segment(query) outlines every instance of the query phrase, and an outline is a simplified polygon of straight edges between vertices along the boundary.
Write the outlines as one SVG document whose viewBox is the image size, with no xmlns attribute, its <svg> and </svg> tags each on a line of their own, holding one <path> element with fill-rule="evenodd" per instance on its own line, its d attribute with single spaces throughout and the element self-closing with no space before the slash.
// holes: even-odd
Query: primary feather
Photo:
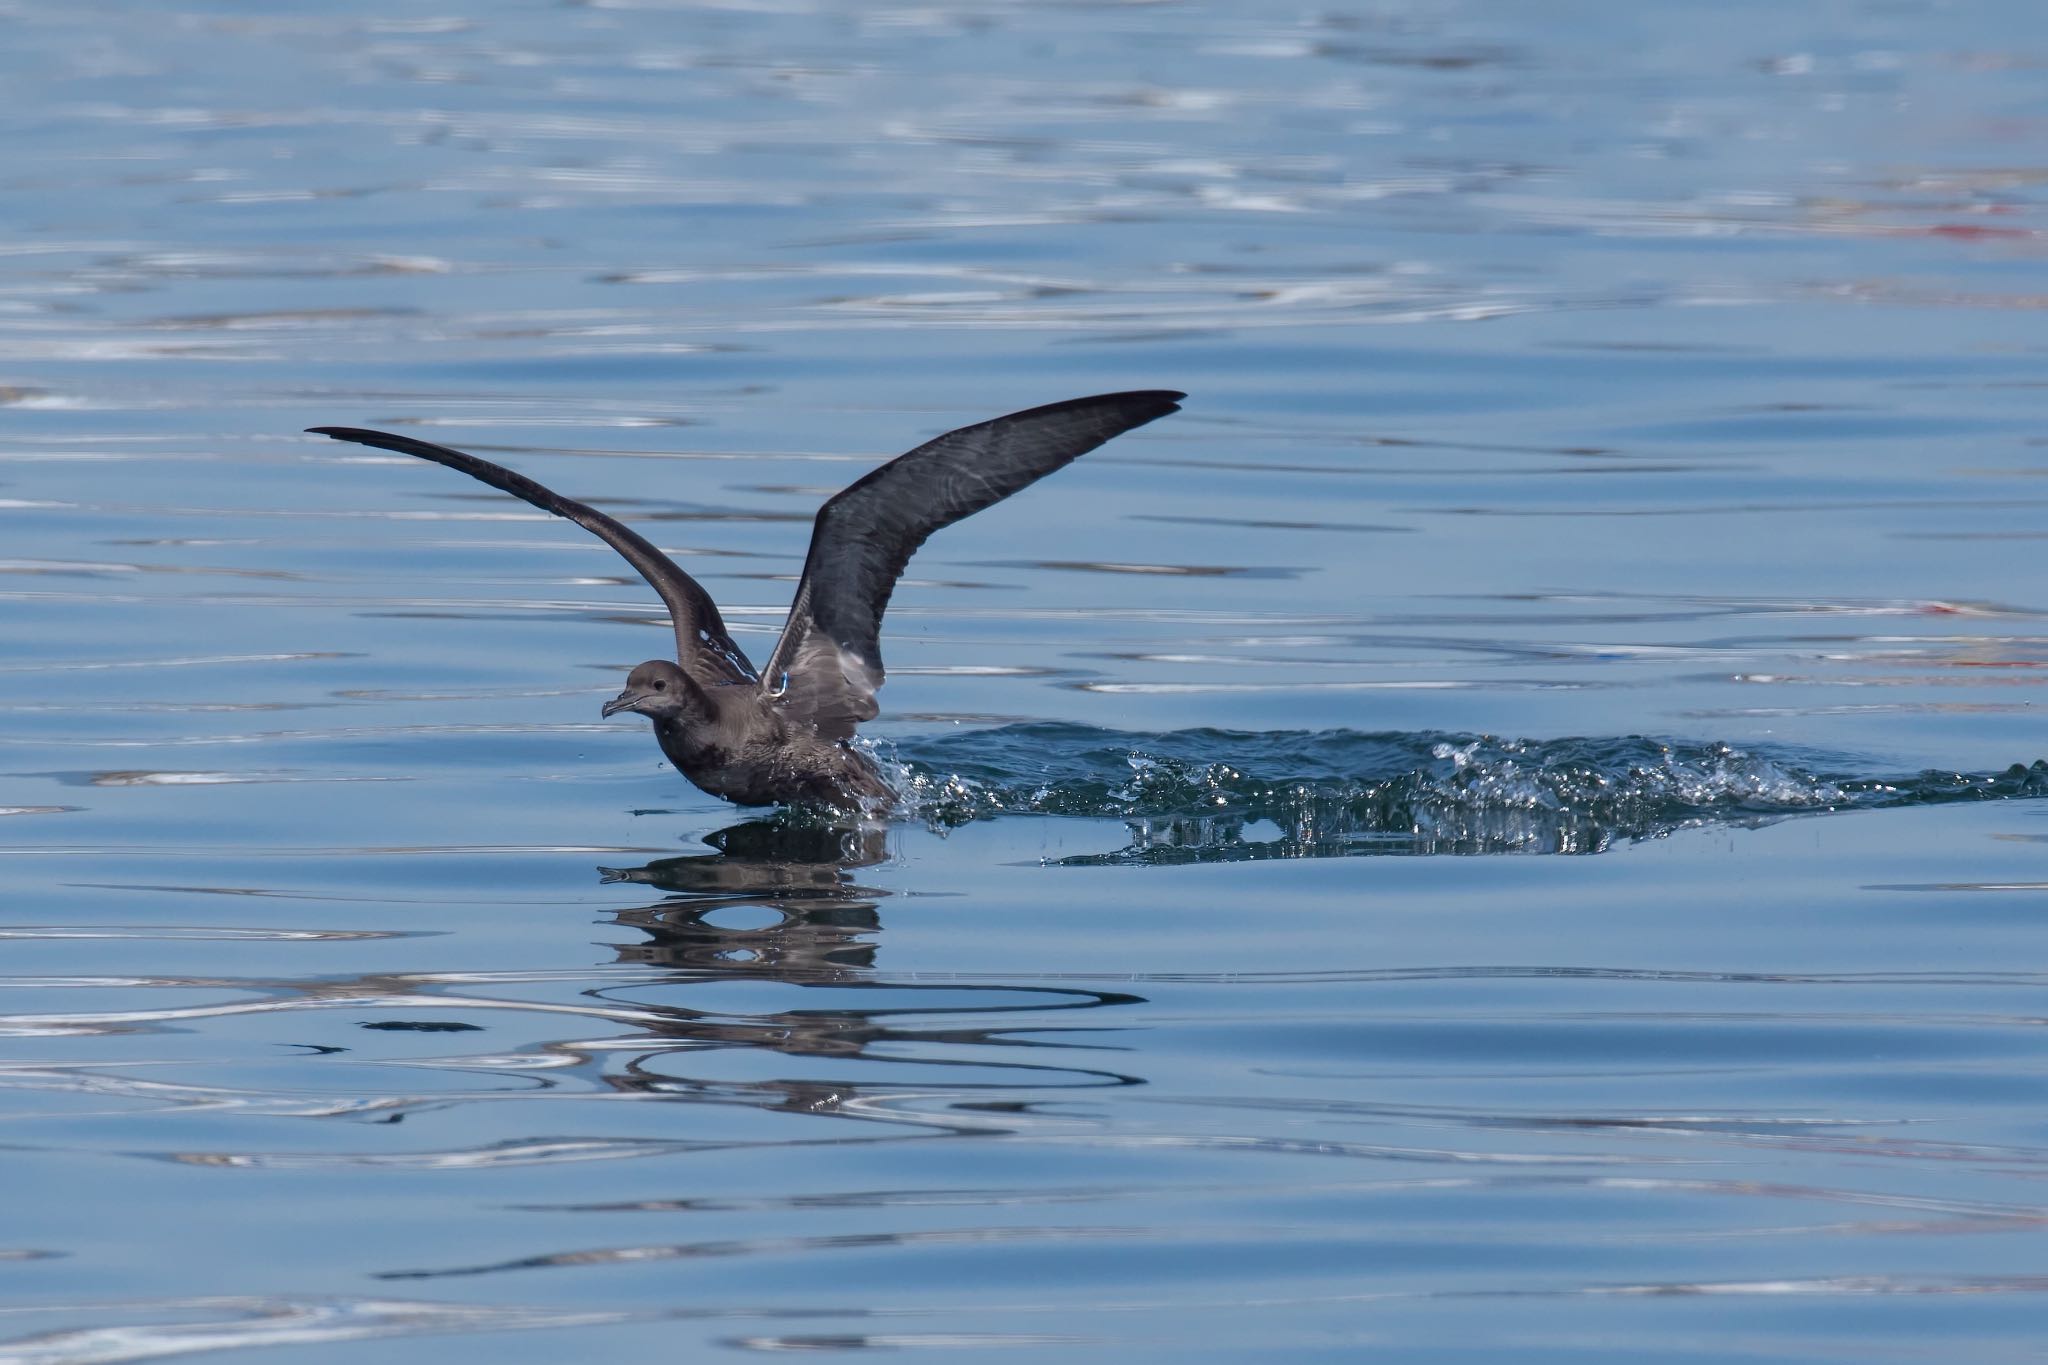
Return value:
<svg viewBox="0 0 2048 1365">
<path fill-rule="evenodd" d="M 1121 433 L 1178 410 L 1179 391 L 1136 391 L 1075 399 L 1031 409 L 946 433 L 869 473 L 829 500 L 818 513 L 803 575 L 783 635 L 762 673 L 762 686 L 785 712 L 807 721 L 828 737 L 843 738 L 879 711 L 874 695 L 886 677 L 879 649 L 879 627 L 894 588 L 914 552 L 930 535 L 1025 488 Z"/>
</svg>

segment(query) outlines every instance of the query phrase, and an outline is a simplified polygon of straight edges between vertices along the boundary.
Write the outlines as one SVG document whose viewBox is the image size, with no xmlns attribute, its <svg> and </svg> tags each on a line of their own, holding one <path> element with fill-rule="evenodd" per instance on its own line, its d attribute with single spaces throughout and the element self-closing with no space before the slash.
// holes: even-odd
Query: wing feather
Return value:
<svg viewBox="0 0 2048 1365">
<path fill-rule="evenodd" d="M 678 663 L 702 684 L 715 686 L 755 681 L 755 674 L 743 651 L 731 638 L 710 595 L 652 543 L 617 520 L 585 504 L 559 495 L 536 481 L 476 456 L 410 437 L 352 427 L 314 427 L 307 431 L 337 439 L 411 455 L 452 468 L 519 498 L 544 511 L 573 521 L 611 545 L 649 584 L 666 604 L 674 626 Z"/>
<path fill-rule="evenodd" d="M 896 584 L 914 551 L 933 533 L 1010 496 L 1120 434 L 1178 410 L 1179 391 L 1136 391 L 1081 398 L 1034 408 L 949 432 L 887 463 L 835 495 L 818 513 L 802 579 L 783 634 L 763 673 L 762 686 L 787 715 L 812 723 L 825 738 L 845 738 L 879 711 L 874 695 L 886 677 L 878 644 L 880 623 Z"/>
</svg>

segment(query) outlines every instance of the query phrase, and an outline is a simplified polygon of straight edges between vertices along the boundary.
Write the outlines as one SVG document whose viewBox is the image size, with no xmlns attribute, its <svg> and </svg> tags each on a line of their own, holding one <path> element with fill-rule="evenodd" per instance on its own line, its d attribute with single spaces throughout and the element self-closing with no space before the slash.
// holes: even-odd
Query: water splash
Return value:
<svg viewBox="0 0 2048 1365">
<path fill-rule="evenodd" d="M 1068 861 L 1164 863 L 1383 853 L 1584 852 L 1709 824 L 1759 825 L 1797 814 L 2048 796 L 2048 759 L 1987 774 L 1927 771 L 1904 777 L 1853 771 L 1845 760 L 1789 749 L 1741 749 L 1718 743 L 1679 743 L 1634 736 L 1527 741 L 1442 733 L 1242 732 L 1208 729 L 1144 735 L 1057 724 L 1029 724 L 904 742 L 878 751 L 910 812 L 940 829 L 1008 813 L 1123 819 L 1133 842 L 1120 851 Z"/>
</svg>

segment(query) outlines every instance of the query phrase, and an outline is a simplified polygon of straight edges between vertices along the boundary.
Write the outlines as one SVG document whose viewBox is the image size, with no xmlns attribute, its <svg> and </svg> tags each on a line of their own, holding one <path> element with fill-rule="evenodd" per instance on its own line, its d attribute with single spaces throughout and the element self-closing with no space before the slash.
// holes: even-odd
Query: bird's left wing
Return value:
<svg viewBox="0 0 2048 1365">
<path fill-rule="evenodd" d="M 678 663 L 702 685 L 714 686 L 755 681 L 755 674 L 743 651 L 729 636 L 716 605 L 704 589 L 652 543 L 617 520 L 585 504 L 556 493 L 533 480 L 482 458 L 407 436 L 350 427 L 314 427 L 308 432 L 422 458 L 452 468 L 519 498 L 544 511 L 574 521 L 612 546 L 655 590 L 667 607 L 674 626 Z"/>
</svg>

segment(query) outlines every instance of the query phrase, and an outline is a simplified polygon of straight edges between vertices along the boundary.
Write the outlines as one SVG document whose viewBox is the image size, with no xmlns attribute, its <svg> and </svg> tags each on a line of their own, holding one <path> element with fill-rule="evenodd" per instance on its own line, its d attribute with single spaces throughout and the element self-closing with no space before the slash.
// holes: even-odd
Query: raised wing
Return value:
<svg viewBox="0 0 2048 1365">
<path fill-rule="evenodd" d="M 764 672 L 762 686 L 787 715 L 811 723 L 826 738 L 842 739 L 879 711 L 874 696 L 885 676 L 878 645 L 879 626 L 894 587 L 913 553 L 932 533 L 1000 501 L 1125 431 L 1175 411 L 1184 394 L 1171 391 L 1136 391 L 1075 399 L 1027 410 L 949 432 L 876 469 L 829 500 L 818 513 L 802 580 L 784 632 Z"/>
<path fill-rule="evenodd" d="M 346 427 L 314 427 L 308 432 L 411 455 L 450 467 L 519 498 L 544 511 L 571 520 L 604 540 L 623 556 L 665 602 L 674 624 L 678 663 L 703 685 L 724 685 L 755 681 L 755 674 L 743 652 L 728 634 L 714 602 L 701 586 L 649 541 L 613 518 L 585 504 L 560 495 L 529 478 L 481 458 L 415 438 L 371 430 Z"/>
</svg>

